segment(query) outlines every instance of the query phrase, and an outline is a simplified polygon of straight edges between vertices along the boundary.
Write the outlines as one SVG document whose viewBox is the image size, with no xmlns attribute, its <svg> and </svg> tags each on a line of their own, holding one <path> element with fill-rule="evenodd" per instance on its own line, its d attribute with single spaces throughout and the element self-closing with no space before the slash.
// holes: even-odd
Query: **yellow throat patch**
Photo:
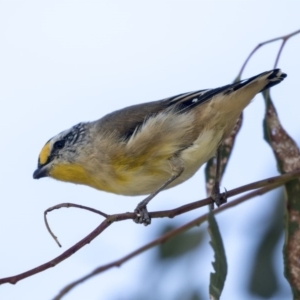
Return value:
<svg viewBox="0 0 300 300">
<path fill-rule="evenodd" d="M 49 172 L 49 175 L 53 178 L 62 181 L 69 182 L 77 184 L 81 184 L 89 186 L 95 188 L 99 190 L 103 190 L 109 192 L 115 192 L 112 188 L 107 182 L 98 180 L 96 181 L 85 171 L 83 167 L 77 164 L 54 164 L 51 168 Z"/>
<path fill-rule="evenodd" d="M 56 164 L 51 167 L 51 168 L 49 172 L 49 175 L 54 178 L 58 180 L 70 182 L 78 184 L 81 184 L 90 185 L 90 180 L 84 169 L 79 165 L 75 164 Z"/>
</svg>

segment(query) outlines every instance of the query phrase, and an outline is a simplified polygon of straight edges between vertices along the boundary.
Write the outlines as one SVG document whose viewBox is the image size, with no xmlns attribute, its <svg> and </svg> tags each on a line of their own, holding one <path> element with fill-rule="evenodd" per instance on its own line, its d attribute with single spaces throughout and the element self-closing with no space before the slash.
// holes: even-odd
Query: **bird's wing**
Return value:
<svg viewBox="0 0 300 300">
<path fill-rule="evenodd" d="M 176 106 L 176 110 L 180 113 L 184 113 L 208 101 L 214 97 L 218 96 L 223 94 L 224 96 L 232 94 L 232 93 L 241 89 L 247 85 L 255 81 L 259 78 L 269 74 L 266 81 L 266 85 L 258 92 L 261 92 L 281 82 L 286 76 L 287 74 L 281 73 L 280 69 L 275 69 L 270 71 L 264 72 L 253 77 L 220 87 L 212 89 L 208 89 L 182 94 L 165 99 L 168 103 L 168 106 Z"/>
<path fill-rule="evenodd" d="M 161 100 L 130 106 L 107 115 L 101 119 L 100 125 L 102 130 L 107 131 L 115 130 L 119 135 L 119 137 L 125 140 L 129 140 L 132 136 L 147 120 L 164 111 L 172 111 L 178 114 L 187 113 L 194 109 L 194 108 L 207 102 L 214 97 L 223 95 L 226 96 L 241 89 L 259 78 L 264 76 L 269 73 L 270 74 L 267 79 L 265 87 L 261 91 L 279 83 L 286 75 L 282 73 L 281 75 L 279 68 L 271 71 L 265 72 L 247 79 L 235 83 L 212 89 L 205 89 L 177 95 Z"/>
<path fill-rule="evenodd" d="M 120 138 L 127 140 L 144 124 L 146 120 L 164 111 L 173 111 L 180 114 L 181 113 L 187 112 L 196 106 L 207 101 L 221 90 L 222 88 L 216 89 L 208 89 L 179 94 L 171 97 L 166 98 L 161 100 L 144 103 L 131 106 L 113 112 L 105 116 L 100 120 L 99 125 L 101 128 L 101 132 L 108 132 L 112 130 L 118 132 Z M 115 124 L 112 128 L 111 124 Z M 207 97 L 203 96 L 207 94 Z"/>
</svg>

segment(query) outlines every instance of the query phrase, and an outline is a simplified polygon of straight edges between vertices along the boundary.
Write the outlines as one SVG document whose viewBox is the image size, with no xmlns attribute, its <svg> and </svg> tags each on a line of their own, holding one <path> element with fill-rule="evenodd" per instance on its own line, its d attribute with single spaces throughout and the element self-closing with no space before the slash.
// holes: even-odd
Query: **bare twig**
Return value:
<svg viewBox="0 0 300 300">
<path fill-rule="evenodd" d="M 296 35 L 300 33 L 300 29 L 296 31 L 289 34 L 272 39 L 266 41 L 259 44 L 254 48 L 245 61 L 237 77 L 239 80 L 246 66 L 251 58 L 258 49 L 267 44 L 275 42 L 279 40 L 282 40 L 282 44 L 281 45 L 278 53 L 276 58 L 274 67 L 275 69 L 277 65 L 283 49 L 285 44 L 287 40 Z"/>
<path fill-rule="evenodd" d="M 259 181 L 248 184 L 230 191 L 226 192 L 226 198 L 231 197 L 251 190 L 260 188 L 265 186 L 271 183 L 282 182 L 286 182 L 286 179 L 292 176 L 298 176 L 298 170 L 284 175 L 273 177 Z M 152 218 L 160 218 L 167 217 L 172 218 L 176 216 L 184 213 L 201 207 L 207 205 L 211 203 L 211 199 L 209 196 L 208 198 L 198 201 L 190 203 L 175 209 L 156 212 L 153 212 L 150 214 Z M 56 237 L 50 228 L 50 227 L 46 218 L 46 214 L 51 211 L 65 207 L 69 208 L 70 207 L 74 207 L 91 211 L 101 215 L 106 218 L 113 217 L 100 211 L 89 207 L 84 206 L 71 203 L 62 203 L 49 208 L 44 212 L 44 218 L 46 226 L 50 234 L 61 248 L 61 245 Z"/>
<path fill-rule="evenodd" d="M 9 283 L 14 284 L 21 280 L 53 267 L 69 257 L 84 246 L 89 243 L 114 222 L 127 220 L 129 219 L 133 220 L 137 215 L 134 213 L 123 213 L 119 214 L 110 215 L 95 229 L 88 235 L 57 257 L 50 261 L 37 267 L 23 273 L 13 276 L 0 279 L 0 284 Z M 227 192 L 227 196 L 229 197 L 251 190 L 265 186 L 265 188 L 272 186 L 279 186 L 300 176 L 300 170 L 297 171 L 274 177 L 255 182 Z M 167 217 L 172 218 L 177 215 L 184 213 L 203 206 L 210 204 L 212 200 L 211 198 L 207 198 L 170 210 L 153 212 L 149 213 L 151 218 L 158 218 Z M 252 195 L 259 195 L 261 194 L 260 190 L 252 192 Z M 225 208 L 231 207 L 232 203 L 227 203 Z M 223 207 L 218 210 L 222 211 Z M 55 207 L 59 209 L 59 205 Z"/>
<path fill-rule="evenodd" d="M 62 246 L 58 240 L 57 235 L 56 237 L 50 228 L 47 218 L 47 213 L 53 211 L 53 210 L 63 208 L 63 207 L 68 208 L 73 207 L 82 209 L 90 211 L 100 215 L 106 218 L 108 218 L 109 215 L 106 214 L 100 211 L 90 207 L 85 206 L 72 203 L 63 203 L 56 205 L 45 210 L 44 215 L 44 221 L 47 229 L 50 234 L 58 245 L 60 247 Z"/>
<path fill-rule="evenodd" d="M 208 212 L 200 217 L 197 218 L 173 230 L 168 232 L 160 237 L 141 247 L 121 258 L 117 260 L 97 268 L 93 271 L 87 275 L 75 281 L 63 288 L 60 292 L 53 300 L 59 300 L 65 295 L 72 289 L 78 285 L 91 278 L 105 271 L 114 267 L 120 267 L 124 263 L 136 256 L 148 250 L 153 247 L 165 242 L 171 238 L 180 234 L 192 228 L 193 227 L 198 226 L 206 220 L 208 216 Z M 262 195 L 280 186 L 282 183 L 276 182 L 267 186 L 254 191 L 247 194 L 220 207 L 214 210 L 214 213 L 218 213 L 241 203 L 257 196 Z"/>
</svg>

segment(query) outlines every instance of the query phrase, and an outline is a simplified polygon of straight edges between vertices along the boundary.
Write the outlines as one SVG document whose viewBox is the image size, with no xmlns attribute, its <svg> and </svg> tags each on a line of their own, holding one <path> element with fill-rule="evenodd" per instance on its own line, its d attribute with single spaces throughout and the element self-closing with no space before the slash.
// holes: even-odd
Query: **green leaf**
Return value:
<svg viewBox="0 0 300 300">
<path fill-rule="evenodd" d="M 211 239 L 210 243 L 214 251 L 215 260 L 212 264 L 215 272 L 210 274 L 210 282 L 209 289 L 210 299 L 216 300 L 220 299 L 221 294 L 224 287 L 225 282 L 227 274 L 227 263 L 226 256 L 223 243 L 219 229 L 213 212 L 210 210 L 208 217 L 208 222 L 209 226 L 208 229 Z"/>
<path fill-rule="evenodd" d="M 276 268 L 278 261 L 273 260 L 276 254 L 278 244 L 283 233 L 283 217 L 284 205 L 283 192 L 275 196 L 278 197 L 277 202 L 270 210 L 274 210 L 271 214 L 266 211 L 266 217 L 269 221 L 263 226 L 265 226 L 261 235 L 257 234 L 259 237 L 257 248 L 254 252 L 254 259 L 252 263 L 252 269 L 250 272 L 249 290 L 251 294 L 266 299 L 270 299 L 276 295 L 280 289 L 279 278 Z M 288 299 L 291 297 L 287 297 L 284 299 Z"/>
<path fill-rule="evenodd" d="M 190 252 L 191 251 L 197 248 L 202 241 L 204 236 L 203 231 L 202 231 L 198 229 L 197 230 L 193 230 L 176 236 L 171 239 L 160 245 L 159 250 L 159 255 L 161 259 L 165 259 L 174 258 Z M 163 233 L 165 233 L 173 229 L 173 227 L 169 226 L 168 226 L 163 229 Z"/>
</svg>

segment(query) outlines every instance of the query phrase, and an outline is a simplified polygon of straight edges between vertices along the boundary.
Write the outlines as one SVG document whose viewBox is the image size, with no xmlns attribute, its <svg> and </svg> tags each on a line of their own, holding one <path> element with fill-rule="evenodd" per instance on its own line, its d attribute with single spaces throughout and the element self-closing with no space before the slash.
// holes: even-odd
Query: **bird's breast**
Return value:
<svg viewBox="0 0 300 300">
<path fill-rule="evenodd" d="M 77 164 L 66 164 L 54 165 L 51 169 L 50 176 L 56 179 L 73 183 L 87 185 L 97 189 L 112 193 L 132 196 L 149 194 L 155 191 L 172 176 L 172 167 L 169 159 L 171 156 L 146 156 L 141 159 L 139 157 L 121 158 L 116 157 L 110 164 L 93 163 L 88 167 Z M 219 130 L 203 130 L 196 140 L 188 147 L 173 154 L 178 155 L 184 164 L 184 170 L 182 174 L 167 187 L 169 188 L 178 185 L 193 176 L 198 169 L 209 159 L 214 155 L 222 137 L 223 132 Z"/>
</svg>

